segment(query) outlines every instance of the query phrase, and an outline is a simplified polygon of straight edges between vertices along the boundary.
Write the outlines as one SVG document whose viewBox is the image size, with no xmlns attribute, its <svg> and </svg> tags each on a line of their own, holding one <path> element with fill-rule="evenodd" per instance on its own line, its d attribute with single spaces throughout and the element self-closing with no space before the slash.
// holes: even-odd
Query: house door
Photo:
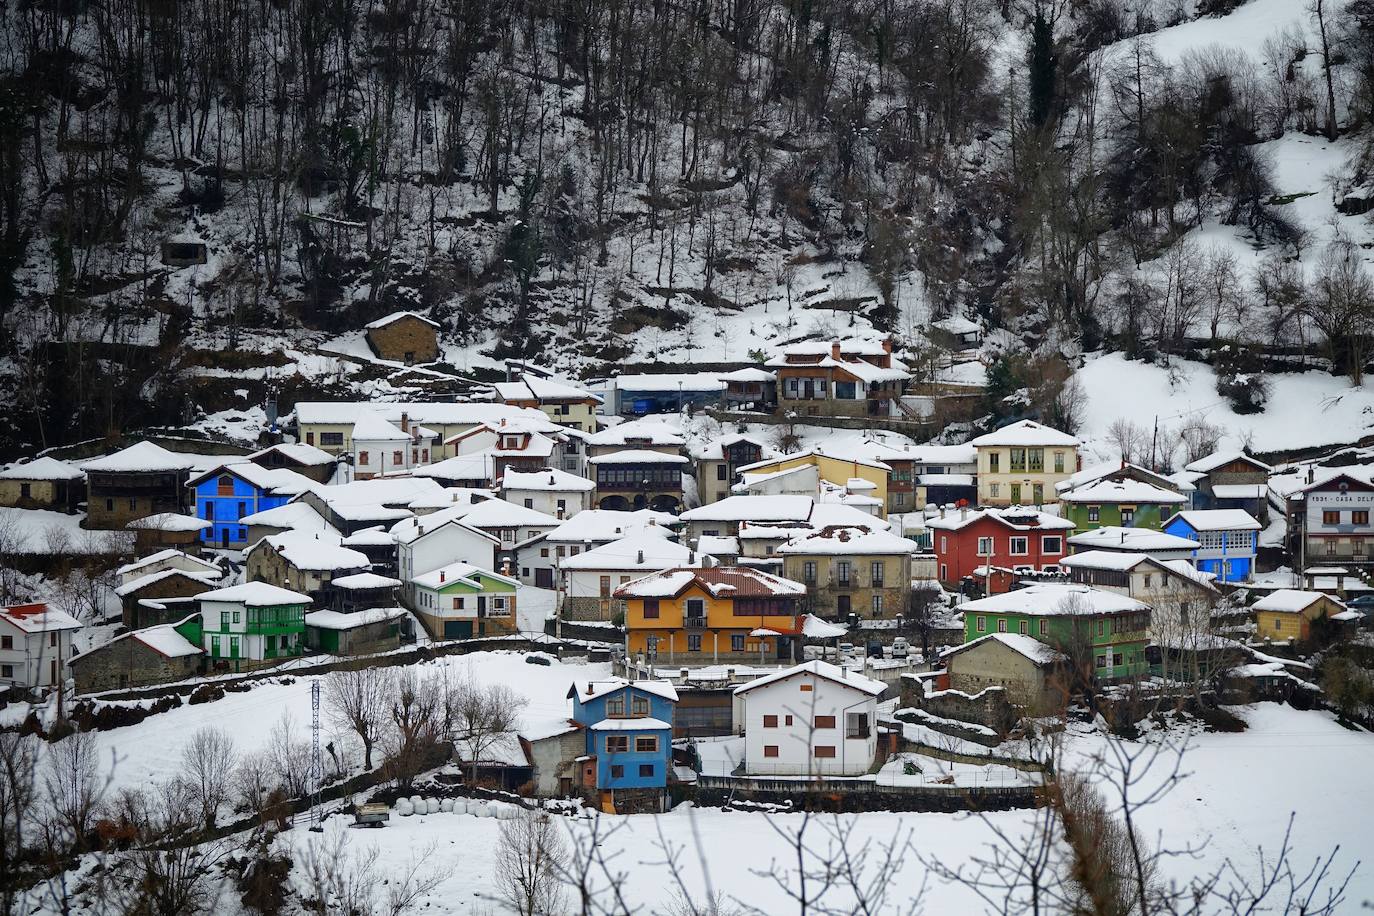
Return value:
<svg viewBox="0 0 1374 916">
<path fill-rule="evenodd" d="M 553 572 L 551 568 L 545 567 L 537 567 L 535 570 L 535 586 L 540 588 L 553 589 Z"/>
<path fill-rule="evenodd" d="M 473 623 L 469 620 L 450 620 L 444 621 L 443 632 L 444 637 L 450 639 L 463 639 L 472 637 Z"/>
<path fill-rule="evenodd" d="M 842 616 L 848 615 L 851 611 L 851 596 L 847 595 L 839 595 L 837 598 L 837 613 Z"/>
<path fill-rule="evenodd" d="M 221 530 L 221 547 L 227 549 L 229 546 L 229 542 L 230 534 L 228 526 L 224 526 Z"/>
</svg>

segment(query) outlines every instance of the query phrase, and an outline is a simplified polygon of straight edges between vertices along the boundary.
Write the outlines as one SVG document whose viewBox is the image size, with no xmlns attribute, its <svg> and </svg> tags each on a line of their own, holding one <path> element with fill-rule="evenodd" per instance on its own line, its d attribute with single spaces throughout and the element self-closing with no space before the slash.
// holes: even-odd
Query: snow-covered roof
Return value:
<svg viewBox="0 0 1374 916">
<path fill-rule="evenodd" d="M 679 699 L 675 685 L 668 681 L 648 679 L 631 681 L 617 677 L 612 677 L 594 681 L 579 680 L 574 682 L 568 693 L 569 698 L 576 696 L 579 702 L 584 703 L 631 685 L 636 689 L 675 702 Z"/>
<path fill-rule="evenodd" d="M 274 495 L 295 496 L 317 488 L 322 485 L 289 468 L 267 468 L 245 459 L 235 459 L 194 474 L 187 481 L 187 487 L 193 487 L 209 478 L 227 474 L 238 477 L 258 489 Z"/>
<path fill-rule="evenodd" d="M 954 335 L 961 335 L 980 332 L 981 328 L 977 323 L 963 316 L 953 316 L 931 322 L 931 326 Z"/>
<path fill-rule="evenodd" d="M 561 402 L 566 401 L 594 401 L 601 404 L 602 398 L 576 386 L 548 379 L 526 375 L 516 381 L 495 383 L 493 387 L 498 397 L 507 402 L 528 400 Z"/>
<path fill-rule="evenodd" d="M 411 474 L 416 477 L 437 478 L 448 480 L 468 480 L 491 481 L 495 472 L 494 455 L 486 451 L 454 456 L 435 463 L 412 469 Z"/>
<path fill-rule="evenodd" d="M 603 719 L 589 726 L 592 731 L 634 731 L 657 730 L 671 730 L 672 726 L 669 722 L 651 717 L 638 717 L 636 718 L 609 718 Z"/>
<path fill-rule="evenodd" d="M 674 393 L 680 390 L 689 393 L 722 391 L 727 386 L 716 373 L 667 373 L 665 374 L 626 374 L 615 377 L 614 382 L 616 388 L 621 391 L 667 393 Z"/>
<path fill-rule="evenodd" d="M 438 323 L 422 315 L 408 311 L 398 311 L 375 320 L 364 325 L 367 330 L 382 328 L 405 318 L 412 318 L 420 321 L 436 329 L 441 328 Z"/>
<path fill-rule="evenodd" d="M 348 510 L 353 507 L 404 507 L 417 498 L 424 496 L 436 496 L 445 490 L 437 481 L 421 477 L 378 477 L 319 488 L 314 492 L 331 510 L 345 517 L 350 517 Z"/>
<path fill-rule="evenodd" d="M 292 566 L 299 570 L 314 571 L 365 570 L 370 569 L 371 559 L 363 552 L 342 546 L 340 537 L 289 531 L 264 538 L 252 547 L 249 552 L 259 549 L 265 543 L 273 548 Z"/>
<path fill-rule="evenodd" d="M 775 495 L 735 495 L 683 512 L 679 517 L 686 522 L 699 522 L 712 521 L 731 522 L 746 521 L 757 522 L 802 521 L 809 519 L 815 503 L 812 497 L 803 495 L 779 494 Z"/>
<path fill-rule="evenodd" d="M 869 528 L 865 526 L 829 526 L 799 535 L 777 549 L 777 554 L 792 555 L 910 555 L 920 550 L 916 543 L 886 530 Z"/>
<path fill-rule="evenodd" d="M 486 529 L 493 528 L 540 527 L 552 529 L 558 527 L 562 521 L 546 513 L 501 499 L 489 499 L 477 503 L 461 516 L 462 521 L 466 526 Z"/>
<path fill-rule="evenodd" d="M 0 607 L 0 620 L 4 620 L 26 633 L 32 633 L 81 629 L 83 625 L 75 618 L 64 611 L 51 607 L 44 602 Z"/>
<path fill-rule="evenodd" d="M 150 441 L 142 441 L 112 454 L 82 463 L 81 467 L 84 472 L 158 472 L 187 471 L 195 466 L 194 456 L 174 453 Z"/>
<path fill-rule="evenodd" d="M 549 491 L 564 492 L 590 492 L 596 489 L 595 481 L 558 469 L 544 469 L 530 472 L 511 470 L 505 471 L 502 478 L 502 489 L 507 490 Z"/>
<path fill-rule="evenodd" d="M 124 583 L 114 589 L 115 595 L 121 598 L 155 583 L 168 579 L 182 577 L 196 581 L 206 585 L 216 582 L 222 578 L 222 574 L 218 568 L 201 572 L 191 572 L 179 569 L 167 569 L 145 575 Z"/>
<path fill-rule="evenodd" d="M 462 528 L 476 536 L 487 539 L 494 544 L 499 544 L 501 540 L 487 532 L 466 524 L 462 519 L 468 507 L 460 506 L 449 509 L 440 510 L 426 515 L 403 519 L 390 529 L 390 533 L 397 544 L 410 544 L 422 537 L 426 537 L 447 526 L 454 525 Z"/>
<path fill-rule="evenodd" d="M 1150 563 L 1154 565 L 1161 565 L 1159 561 L 1144 553 L 1139 553 L 1097 550 L 1088 550 L 1071 555 L 1060 560 L 1060 565 L 1072 568 L 1086 568 L 1119 571 L 1126 571 L 1142 563 Z"/>
<path fill-rule="evenodd" d="M 881 340 L 850 338 L 839 340 L 816 340 L 802 341 L 788 345 L 781 350 L 784 355 L 805 356 L 827 355 L 832 353 L 837 344 L 843 355 L 881 357 L 889 353 L 888 349 Z"/>
<path fill-rule="evenodd" d="M 1076 526 L 1072 521 L 1030 508 L 1017 506 L 1005 508 L 990 507 L 984 509 L 962 510 L 926 520 L 927 527 L 934 529 L 956 531 L 973 524 L 983 519 L 989 519 L 1013 530 L 1071 530 Z"/>
<path fill-rule="evenodd" d="M 801 583 L 743 566 L 729 567 L 719 566 L 699 569 L 670 569 L 640 578 L 620 586 L 614 593 L 616 597 L 674 597 L 694 583 L 714 597 L 721 598 L 783 596 L 803 596 L 807 588 Z"/>
<path fill-rule="evenodd" d="M 343 631 L 381 622 L 403 618 L 409 613 L 406 609 L 397 607 L 369 608 L 350 613 L 344 613 L 332 610 L 323 610 L 307 612 L 304 621 L 307 626 L 323 629 Z"/>
<path fill-rule="evenodd" d="M 1138 465 L 1122 462 L 1110 461 L 1096 464 L 1075 472 L 1068 477 L 1054 484 L 1056 491 L 1062 493 L 1103 479 L 1119 472 L 1124 472 L 1133 479 L 1141 480 L 1168 489 L 1168 484 L 1173 484 L 1183 489 L 1182 482 L 1168 476 L 1156 473 Z M 1188 489 L 1195 489 L 1188 483 Z"/>
<path fill-rule="evenodd" d="M 971 440 L 971 444 L 976 447 L 1004 446 L 1073 447 L 1080 445 L 1080 441 L 1073 436 L 1031 420 L 1021 420 Z"/>
<path fill-rule="evenodd" d="M 547 423 L 549 419 L 535 408 L 521 408 L 499 403 L 477 402 L 397 402 L 347 401 L 343 402 L 297 402 L 293 410 L 298 423 L 313 425 L 352 425 L 361 413 L 375 413 L 394 423 L 399 422 L 404 413 L 413 421 L 426 424 L 450 426 L 474 425 L 486 422 L 497 422 L 503 418 L 520 418 L 536 414 Z"/>
<path fill-rule="evenodd" d="M 692 456 L 698 460 L 724 460 L 724 449 L 741 442 L 745 442 L 755 445 L 760 448 L 762 458 L 766 460 L 781 457 L 782 453 L 765 442 L 759 437 L 742 434 L 729 434 L 712 439 L 696 448 L 690 449 Z"/>
<path fill-rule="evenodd" d="M 362 442 L 409 442 L 412 436 L 389 421 L 374 413 L 364 411 L 359 413 L 353 424 L 352 437 L 355 443 Z"/>
<path fill-rule="evenodd" d="M 463 583 L 478 589 L 482 587 L 477 576 L 486 577 L 515 588 L 519 585 L 518 580 L 465 562 L 456 562 L 434 570 L 412 577 L 411 582 L 418 587 L 433 589 L 445 588 L 456 583 Z"/>
<path fill-rule="evenodd" d="M 599 509 L 588 509 L 575 514 L 548 533 L 547 540 L 557 542 L 581 543 L 614 541 L 632 532 L 641 532 L 664 538 L 674 537 L 676 533 L 667 526 L 678 523 L 678 518 L 670 514 L 647 509 L 630 511 Z"/>
<path fill-rule="evenodd" d="M 1239 450 L 1231 451 L 1218 451 L 1186 464 L 1184 470 L 1205 474 L 1217 468 L 1235 461 L 1242 461 L 1255 466 L 1257 470 L 1272 471 L 1271 467 Z"/>
<path fill-rule="evenodd" d="M 1076 548 L 1106 549 L 1123 550 L 1139 552 L 1193 550 L 1201 546 L 1199 541 L 1145 528 L 1129 528 L 1117 526 L 1107 526 L 1068 536 L 1068 543 Z"/>
<path fill-rule="evenodd" d="M 1211 509 L 1209 510 L 1186 510 L 1176 513 L 1166 524 L 1179 518 L 1195 531 L 1254 530 L 1262 529 L 1261 524 L 1243 509 Z"/>
<path fill-rule="evenodd" d="M 731 556 L 738 556 L 740 552 L 740 546 L 738 537 L 718 535 L 703 535 L 697 539 L 697 549 L 703 554 L 714 557 Z"/>
<path fill-rule="evenodd" d="M 0 479 L 56 481 L 81 479 L 84 475 L 82 470 L 71 464 L 48 456 L 43 456 L 30 461 L 13 465 L 0 472 Z"/>
<path fill-rule="evenodd" d="M 615 452 L 587 458 L 588 463 L 595 465 L 606 464 L 687 464 L 690 460 L 680 455 L 670 454 L 643 449 L 626 449 Z"/>
<path fill-rule="evenodd" d="M 1100 480 L 1078 487 L 1060 495 L 1060 499 L 1065 502 L 1079 504 L 1123 503 L 1130 504 L 1179 504 L 1188 502 L 1188 498 L 1179 493 L 1138 480 L 1128 479 L 1124 480 Z"/>
<path fill-rule="evenodd" d="M 208 591 L 195 596 L 199 602 L 214 602 L 235 603 L 250 607 L 308 604 L 313 600 L 307 595 L 292 591 L 266 582 L 254 581 L 225 588 Z"/>
<path fill-rule="evenodd" d="M 1291 589 L 1279 589 L 1256 601 L 1252 606 L 1252 610 L 1285 613 L 1299 613 L 1324 599 L 1337 605 L 1344 611 L 1344 603 L 1333 597 L 1322 592 Z"/>
<path fill-rule="evenodd" d="M 387 546 L 394 545 L 395 541 L 391 533 L 381 526 L 377 526 L 360 530 L 343 537 L 340 542 L 343 546 L 356 548 L 370 546 Z M 337 582 L 342 580 L 333 580 Z"/>
<path fill-rule="evenodd" d="M 848 629 L 846 625 L 831 623 L 823 620 L 813 614 L 806 614 L 803 618 L 803 624 L 802 628 L 804 636 L 811 639 L 829 639 L 842 637 L 848 633 Z"/>
<path fill-rule="evenodd" d="M 184 657 L 202 654 L 202 648 L 191 642 L 174 628 L 177 624 L 168 623 L 149 627 L 133 631 L 127 634 L 165 657 L 171 658 Z"/>
<path fill-rule="evenodd" d="M 569 570 L 619 570 L 648 572 L 674 567 L 701 566 L 700 555 L 691 560 L 694 552 L 674 541 L 648 533 L 637 531 L 620 539 L 560 560 L 561 568 Z"/>
<path fill-rule="evenodd" d="M 761 677 L 735 688 L 734 695 L 741 695 L 764 686 L 799 675 L 810 675 L 828 680 L 845 687 L 873 696 L 881 694 L 887 687 L 884 683 L 850 671 L 828 662 L 816 659 Z"/>
<path fill-rule="evenodd" d="M 396 587 L 402 584 L 399 579 L 384 576 L 369 572 L 365 572 L 341 577 L 333 578 L 330 583 L 336 587 L 351 590 L 366 590 Z"/>
<path fill-rule="evenodd" d="M 1030 636 L 1016 633 L 993 633 L 947 650 L 940 655 L 944 660 L 990 641 L 995 641 L 1002 644 L 1038 665 L 1044 666 L 1067 660 L 1067 656 L 1048 645 Z"/>
<path fill-rule="evenodd" d="M 776 374 L 757 367 L 747 367 L 736 370 L 721 373 L 719 378 L 726 382 L 749 383 L 756 383 L 771 382 L 776 380 Z"/>
<path fill-rule="evenodd" d="M 943 473 L 945 474 L 921 474 L 917 476 L 917 481 L 920 485 L 929 487 L 934 486 L 959 486 L 970 487 L 975 485 L 977 479 L 972 475 Z"/>
<path fill-rule="evenodd" d="M 659 446 L 682 446 L 686 441 L 679 430 L 657 419 L 647 418 L 618 424 L 588 436 L 586 440 L 589 446 L 634 445 L 649 444 Z"/>
<path fill-rule="evenodd" d="M 169 512 L 164 512 L 133 520 L 127 523 L 125 527 L 129 530 L 148 530 L 168 532 L 186 532 L 199 531 L 213 526 L 213 522 L 206 519 L 201 519 L 195 516 Z"/>
<path fill-rule="evenodd" d="M 336 463 L 337 458 L 326 451 L 305 443 L 297 442 L 293 443 L 280 443 L 250 454 L 246 458 L 251 461 L 275 453 L 287 458 L 297 463 L 308 466 L 318 466 Z"/>
<path fill-rule="evenodd" d="M 958 608 L 961 612 L 1014 613 L 1039 616 L 1095 615 L 1149 611 L 1148 605 L 1124 595 L 1083 585 L 1059 583 L 1037 583 L 1024 588 L 963 603 Z"/>
<path fill-rule="evenodd" d="M 813 456 L 822 457 L 868 467 L 876 470 L 891 471 L 891 466 L 866 454 L 858 454 L 858 447 L 847 447 L 843 445 L 829 445 L 821 444 L 800 452 L 792 453 L 776 458 L 768 458 L 737 468 L 741 472 L 758 470 L 783 461 L 789 462 Z"/>
<path fill-rule="evenodd" d="M 189 562 L 202 567 L 207 571 L 220 572 L 219 567 L 215 564 L 173 548 L 167 548 L 117 568 L 115 574 L 121 577 L 138 570 L 167 560 L 178 559 Z"/>
<path fill-rule="evenodd" d="M 293 501 L 276 507 L 247 515 L 240 520 L 242 524 L 249 526 L 262 526 L 310 533 L 319 532 L 334 532 L 333 528 L 315 508 L 308 503 L 300 501 Z"/>
<path fill-rule="evenodd" d="M 1213 497 L 1219 499 L 1259 499 L 1264 497 L 1267 489 L 1267 484 L 1214 484 L 1212 488 Z"/>
</svg>

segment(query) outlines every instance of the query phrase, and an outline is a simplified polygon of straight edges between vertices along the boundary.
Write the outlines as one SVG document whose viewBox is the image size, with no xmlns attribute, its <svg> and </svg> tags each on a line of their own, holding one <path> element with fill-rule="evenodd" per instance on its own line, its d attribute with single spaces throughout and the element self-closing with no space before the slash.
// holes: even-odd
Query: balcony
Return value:
<svg viewBox="0 0 1374 916">
<path fill-rule="evenodd" d="M 684 618 L 684 628 L 690 630 L 704 630 L 707 625 L 707 618 L 704 616 L 688 616 Z"/>
</svg>

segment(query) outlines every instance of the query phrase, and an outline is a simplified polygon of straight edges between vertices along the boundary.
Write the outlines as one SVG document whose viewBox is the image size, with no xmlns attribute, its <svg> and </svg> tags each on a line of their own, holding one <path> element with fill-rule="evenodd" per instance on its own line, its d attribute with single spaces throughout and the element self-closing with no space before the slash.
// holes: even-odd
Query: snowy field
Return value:
<svg viewBox="0 0 1374 916">
<path fill-rule="evenodd" d="M 134 536 L 131 532 L 82 529 L 83 514 L 69 514 L 47 510 L 0 507 L 0 536 L 12 539 L 14 553 L 24 554 L 42 554 L 61 553 L 84 554 L 123 553 L 132 549 Z"/>
</svg>

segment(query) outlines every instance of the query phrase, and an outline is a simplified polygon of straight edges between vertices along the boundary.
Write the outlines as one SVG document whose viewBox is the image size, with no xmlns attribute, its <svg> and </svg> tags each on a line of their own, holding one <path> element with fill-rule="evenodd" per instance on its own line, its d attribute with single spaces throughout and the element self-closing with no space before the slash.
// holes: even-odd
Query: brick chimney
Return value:
<svg viewBox="0 0 1374 916">
<path fill-rule="evenodd" d="M 891 338 L 884 338 L 881 343 L 884 352 L 890 355 L 893 351 L 893 344 Z"/>
<path fill-rule="evenodd" d="M 841 344 L 837 341 L 832 341 L 831 348 L 831 359 L 838 361 L 841 359 Z"/>
<path fill-rule="evenodd" d="M 410 432 L 408 413 L 403 411 L 401 415 L 400 427 L 403 432 Z"/>
<path fill-rule="evenodd" d="M 444 583 L 446 580 L 446 571 L 442 569 L 440 571 L 440 580 L 439 578 L 440 583 Z"/>
</svg>

